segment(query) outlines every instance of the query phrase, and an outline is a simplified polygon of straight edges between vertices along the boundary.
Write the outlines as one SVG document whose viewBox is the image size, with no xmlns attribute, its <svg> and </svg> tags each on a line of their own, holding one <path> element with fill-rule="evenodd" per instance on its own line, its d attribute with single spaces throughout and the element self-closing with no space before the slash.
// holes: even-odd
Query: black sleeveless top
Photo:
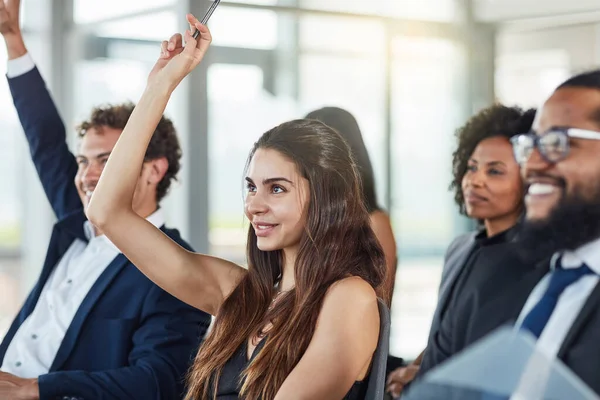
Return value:
<svg viewBox="0 0 600 400">
<path fill-rule="evenodd" d="M 239 396 L 239 391 L 241 387 L 240 377 L 242 372 L 247 366 L 249 362 L 247 359 L 247 341 L 246 339 L 230 360 L 224 365 L 218 385 L 216 398 L 219 400 L 240 400 Z M 367 377 L 363 381 L 359 381 L 354 384 L 346 396 L 341 400 L 363 400 L 366 394 L 367 384 Z M 265 339 L 262 339 L 253 352 L 250 360 L 252 360 L 264 345 Z"/>
</svg>

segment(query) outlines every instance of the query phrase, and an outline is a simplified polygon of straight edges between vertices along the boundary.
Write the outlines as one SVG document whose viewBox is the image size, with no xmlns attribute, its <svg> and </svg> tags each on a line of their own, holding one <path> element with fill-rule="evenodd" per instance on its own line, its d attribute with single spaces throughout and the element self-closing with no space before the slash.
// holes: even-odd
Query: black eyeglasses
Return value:
<svg viewBox="0 0 600 400">
<path fill-rule="evenodd" d="M 531 155 L 536 147 L 544 160 L 550 163 L 556 163 L 567 157 L 570 148 L 569 143 L 569 138 L 574 138 L 596 140 L 600 140 L 600 132 L 582 129 L 572 128 L 555 128 L 539 135 L 532 132 L 515 136 L 511 140 L 516 161 L 520 164 L 524 164 Z"/>
</svg>

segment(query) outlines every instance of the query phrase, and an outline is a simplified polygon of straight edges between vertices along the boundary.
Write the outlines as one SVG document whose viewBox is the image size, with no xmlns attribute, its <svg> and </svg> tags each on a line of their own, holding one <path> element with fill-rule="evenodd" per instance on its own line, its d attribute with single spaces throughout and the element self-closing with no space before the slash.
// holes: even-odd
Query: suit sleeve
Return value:
<svg viewBox="0 0 600 400">
<path fill-rule="evenodd" d="M 452 354 L 452 343 L 453 319 L 451 316 L 453 310 L 448 310 L 440 323 L 438 331 L 433 335 L 425 351 L 419 371 L 418 375 L 421 376 L 450 357 Z"/>
<path fill-rule="evenodd" d="M 66 141 L 65 127 L 42 77 L 36 67 L 23 75 L 8 79 L 9 85 L 15 106 L 29 146 L 31 156 L 44 190 L 54 212 L 59 219 L 68 214 L 82 207 L 74 182 L 77 171 L 77 164 L 73 155 L 69 150 Z"/>
<path fill-rule="evenodd" d="M 61 371 L 39 376 L 40 400 L 61 400 L 65 398 L 83 400 L 127 399 L 162 400 L 172 400 L 181 399 L 184 394 L 184 376 L 197 351 L 199 344 L 210 324 L 210 316 L 181 302 L 154 285 L 150 292 L 144 306 L 145 311 L 139 327 L 132 339 L 133 349 L 129 356 L 129 366 L 117 369 L 97 372 L 75 371 Z"/>
<path fill-rule="evenodd" d="M 425 351 L 422 362 L 416 378 L 420 378 L 429 371 L 464 349 L 467 342 L 467 332 L 471 329 L 472 317 L 479 307 L 478 292 L 474 292 L 452 304 L 444 315 L 440 323 L 439 329 L 433 336 Z"/>
</svg>

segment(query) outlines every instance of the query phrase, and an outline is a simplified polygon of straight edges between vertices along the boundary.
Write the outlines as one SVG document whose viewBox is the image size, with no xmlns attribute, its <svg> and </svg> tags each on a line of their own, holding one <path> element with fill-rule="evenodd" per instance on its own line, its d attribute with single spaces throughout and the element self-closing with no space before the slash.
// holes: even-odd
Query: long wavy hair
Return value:
<svg viewBox="0 0 600 400">
<path fill-rule="evenodd" d="M 260 251 L 257 246 L 257 238 L 251 225 L 248 231 L 247 252 L 248 272 L 224 302 L 219 310 L 212 330 L 201 347 L 189 372 L 187 400 L 214 398 L 222 370 L 226 363 L 250 337 L 265 335 L 263 329 L 268 323 L 272 324 L 261 350 L 240 376 L 241 398 L 272 400 L 283 382 L 304 354 L 311 340 L 325 295 L 333 283 L 350 276 L 359 276 L 376 289 L 385 277 L 385 260 L 383 252 L 370 226 L 369 216 L 363 202 L 358 170 L 348 145 L 337 132 L 320 122 L 312 120 L 295 120 L 280 125 L 262 135 L 255 144 L 248 159 L 248 165 L 258 148 L 276 150 L 295 163 L 301 176 L 308 179 L 310 194 L 306 212 L 305 232 L 301 237 L 295 265 L 295 287 L 279 297 L 270 309 L 274 288 L 282 273 L 283 251 Z"/>
</svg>

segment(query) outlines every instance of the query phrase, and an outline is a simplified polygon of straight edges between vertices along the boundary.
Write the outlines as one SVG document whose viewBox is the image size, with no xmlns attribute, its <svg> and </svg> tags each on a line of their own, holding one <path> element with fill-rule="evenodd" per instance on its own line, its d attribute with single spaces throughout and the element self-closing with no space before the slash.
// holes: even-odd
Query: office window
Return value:
<svg viewBox="0 0 600 400">
<path fill-rule="evenodd" d="M 134 39 L 159 41 L 168 40 L 174 33 L 183 32 L 184 21 L 178 21 L 176 13 L 169 11 L 154 13 L 140 16 L 130 19 L 118 20 L 94 26 L 94 32 L 96 36 L 105 37 L 113 37 Z M 160 53 L 160 47 L 157 47 L 156 54 Z"/>
<path fill-rule="evenodd" d="M 72 106 L 65 118 L 70 118 L 67 122 L 69 141 L 74 148 L 77 143 L 74 127 L 81 121 L 89 116 L 92 108 L 105 104 L 116 104 L 129 101 L 136 103 L 142 94 L 150 71 L 160 54 L 160 41 L 168 38 L 181 26 L 174 11 L 164 11 L 130 19 L 118 20 L 95 25 L 91 35 L 82 37 L 88 50 L 82 53 L 82 58 L 75 60 L 73 68 L 74 80 L 71 86 Z M 184 182 L 188 172 L 185 167 L 188 155 L 185 150 L 187 132 L 184 128 L 181 98 L 177 90 L 167 105 L 165 115 L 173 121 L 183 150 L 182 167 L 178 176 L 179 180 L 172 183 L 169 194 L 160 204 L 166 214 L 167 225 L 178 228 L 184 235 L 187 231 L 188 221 L 186 197 L 186 191 L 180 182 Z M 157 29 L 146 29 L 152 25 Z"/>
<path fill-rule="evenodd" d="M 294 101 L 266 90 L 264 84 L 267 78 L 263 69 L 255 65 L 212 64 L 209 69 L 208 76 L 209 115 L 209 234 L 210 254 L 222 257 L 245 265 L 245 249 L 248 225 L 243 212 L 244 198 L 244 170 L 247 158 L 253 144 L 264 132 L 282 122 L 295 118 L 297 114 Z"/>
<path fill-rule="evenodd" d="M 73 16 L 76 23 L 90 23 L 109 19 L 133 13 L 139 13 L 164 6 L 175 5 L 175 0 L 132 0 L 128 1 L 116 0 L 106 0 L 102 1 L 92 0 L 74 0 L 74 12 Z M 145 25 L 142 30 L 149 31 L 161 28 L 160 25 Z M 128 20 L 129 23 L 135 24 L 136 20 Z"/>
<path fill-rule="evenodd" d="M 516 104 L 522 107 L 539 107 L 547 97 L 549 97 L 556 87 L 570 76 L 571 65 L 568 51 L 564 49 L 550 49 L 544 50 L 540 49 L 536 51 L 513 53 L 501 55 L 496 60 L 497 67 L 495 77 L 497 94 L 499 99 L 509 105 Z"/>
<path fill-rule="evenodd" d="M 352 113 L 358 121 L 374 170 L 378 200 L 381 207 L 386 207 L 387 189 L 385 126 L 385 51 L 386 41 L 384 25 L 380 22 L 344 17 L 329 17 L 309 15 L 300 18 L 299 102 L 304 114 L 317 108 L 328 106 L 340 107 Z M 361 34 L 355 35 L 358 30 Z"/>
<path fill-rule="evenodd" d="M 452 21 L 456 19 L 458 11 L 458 5 L 456 0 L 362 0 L 299 0 L 299 5 L 306 8 L 350 13 L 371 14 L 392 17 L 423 20 L 438 21 Z"/>
<path fill-rule="evenodd" d="M 20 279 L 23 274 L 22 269 L 23 265 L 21 256 L 22 234 L 25 210 L 23 207 L 25 191 L 23 179 L 24 158 L 27 154 L 19 121 L 15 111 L 6 79 L 0 79 L 0 110 L 0 124 L 1 128 L 0 137 L 0 200 L 0 338 L 3 337 L 19 307 L 23 297 Z M 5 46 L 0 46 L 0 76 L 5 76 L 7 55 Z"/>
<path fill-rule="evenodd" d="M 392 354 L 407 357 L 416 356 L 425 348 L 432 315 L 435 308 L 445 249 L 454 236 L 457 210 L 453 202 L 453 197 L 448 188 L 451 178 L 451 155 L 453 147 L 453 133 L 462 120 L 461 84 L 459 78 L 464 62 L 460 48 L 450 41 L 439 39 L 397 37 L 393 41 L 394 57 L 393 66 L 392 103 L 392 220 L 398 244 L 399 263 L 396 281 L 394 302 L 392 306 L 392 331 L 390 343 Z"/>
<path fill-rule="evenodd" d="M 317 15 L 307 15 L 300 18 L 299 23 L 300 36 L 299 43 L 301 50 L 307 52 L 340 53 L 356 55 L 381 55 L 385 51 L 386 41 L 384 24 L 378 21 L 349 17 L 336 17 Z"/>
<path fill-rule="evenodd" d="M 381 72 L 384 67 L 384 62 L 380 57 L 360 58 L 354 58 L 332 55 L 322 55 L 302 54 L 300 61 L 300 104 L 303 115 L 318 108 L 325 106 L 333 106 L 342 108 L 353 114 L 359 124 L 369 155 L 374 171 L 377 196 L 380 206 L 386 207 L 387 186 L 386 171 L 385 114 L 385 98 L 384 77 Z"/>
<path fill-rule="evenodd" d="M 3 251 L 9 252 L 18 250 L 20 242 L 20 218 L 22 211 L 18 183 L 21 151 L 20 132 L 20 124 L 12 104 L 12 100 L 6 79 L 1 79 L 0 84 L 0 102 L 7 107 L 0 107 L 0 126 L 2 126 L 2 133 L 0 137 L 0 179 L 0 258 Z M 0 46 L 0 60 L 6 60 L 5 46 Z M 1 61 L 0 70 L 0 75 L 4 76 L 6 72 L 6 63 Z"/>
<path fill-rule="evenodd" d="M 224 0 L 222 3 L 224 4 L 229 2 L 236 3 L 240 3 L 258 5 L 265 5 L 269 6 L 276 5 L 282 5 L 280 4 L 290 0 L 241 0 L 242 1 L 234 0 Z"/>
<path fill-rule="evenodd" d="M 228 7 L 221 5 L 215 12 L 211 18 L 209 24 L 213 38 L 212 46 L 221 46 L 256 49 L 273 49 L 277 46 L 278 40 L 278 17 L 275 12 L 266 10 L 257 10 Z"/>
</svg>

